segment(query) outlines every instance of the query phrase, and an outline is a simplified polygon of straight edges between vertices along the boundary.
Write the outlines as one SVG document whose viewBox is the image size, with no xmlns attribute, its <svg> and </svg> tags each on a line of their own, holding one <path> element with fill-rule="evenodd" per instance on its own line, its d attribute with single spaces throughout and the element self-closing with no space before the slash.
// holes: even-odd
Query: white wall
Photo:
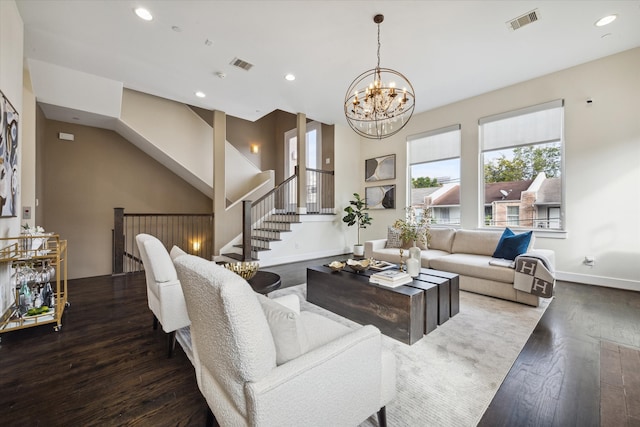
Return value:
<svg viewBox="0 0 640 427">
<path fill-rule="evenodd" d="M 197 188 L 209 197 L 213 197 L 213 129 L 186 105 L 169 100 L 126 89 L 122 92 L 122 108 L 120 120 L 116 131 Z M 158 126 L 158 120 L 162 120 L 162 126 Z"/>
<path fill-rule="evenodd" d="M 373 228 L 365 230 L 367 238 L 386 237 L 386 226 L 404 215 L 403 208 L 407 204 L 406 153 L 406 136 L 458 123 L 462 125 L 461 180 L 461 221 L 463 229 L 477 228 L 482 222 L 482 213 L 479 202 L 481 184 L 478 135 L 478 118 L 556 99 L 565 99 L 565 173 L 564 177 L 567 233 L 559 238 L 537 236 L 536 246 L 555 250 L 559 278 L 586 283 L 640 290 L 640 169 L 640 47 L 488 93 L 416 115 L 400 133 L 382 141 L 362 140 L 360 163 L 375 156 L 396 153 L 397 165 L 397 202 L 395 210 L 371 211 L 374 217 Z M 585 266 L 582 262 L 586 254 L 596 258 L 595 267 Z M 358 176 L 359 191 L 364 191 L 364 179 Z M 591 104 L 586 103 L 587 97 L 595 101 Z"/>
<path fill-rule="evenodd" d="M 0 89 L 10 101 L 22 119 L 23 103 L 23 68 L 22 63 L 24 39 L 23 34 L 23 23 L 14 0 L 2 0 L 0 4 Z M 0 264 L 0 317 L 13 302 L 13 290 L 10 284 L 9 269 L 8 264 Z M 20 231 L 20 217 L 0 218 L 0 237 L 17 236 Z M 19 141 L 18 156 L 20 167 L 22 167 L 21 163 L 22 149 L 21 145 L 23 132 L 22 123 L 19 123 Z M 21 211 L 22 203 L 18 193 L 16 211 L 18 215 Z"/>
</svg>

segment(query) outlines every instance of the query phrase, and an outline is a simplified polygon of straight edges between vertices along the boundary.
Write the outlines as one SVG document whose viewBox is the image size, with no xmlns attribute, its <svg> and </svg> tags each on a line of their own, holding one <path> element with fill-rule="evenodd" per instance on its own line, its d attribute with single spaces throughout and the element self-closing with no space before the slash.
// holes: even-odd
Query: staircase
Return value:
<svg viewBox="0 0 640 427">
<path fill-rule="evenodd" d="M 299 170 L 296 166 L 294 174 L 255 202 L 246 201 L 243 210 L 242 235 L 229 245 L 221 256 L 235 260 L 254 260 L 262 263 L 283 262 L 287 259 L 292 259 L 301 246 L 313 242 L 315 247 L 319 248 L 323 247 L 322 241 L 336 232 L 329 225 L 335 216 L 334 209 L 334 172 L 311 169 L 306 170 L 305 180 L 306 214 L 301 216 L 297 213 L 301 210 L 298 201 Z M 277 246 L 281 249 L 279 254 L 265 254 L 265 251 L 270 251 Z M 314 226 L 310 225 L 303 227 L 303 222 L 315 222 Z M 297 236 L 292 237 L 294 230 L 300 230 Z M 261 258 L 260 253 L 266 255 Z"/>
<path fill-rule="evenodd" d="M 272 249 L 272 242 L 281 242 L 283 239 L 283 233 L 291 233 L 293 230 L 293 224 L 301 224 L 299 215 L 294 213 L 273 213 L 267 215 L 265 219 L 261 221 L 259 226 L 255 226 L 251 228 L 251 247 L 250 252 L 251 260 L 255 261 L 259 260 L 259 252 L 268 251 Z M 245 258 L 242 253 L 229 252 L 222 254 L 226 257 L 241 261 Z M 232 247 L 242 250 L 243 244 L 236 244 Z"/>
</svg>

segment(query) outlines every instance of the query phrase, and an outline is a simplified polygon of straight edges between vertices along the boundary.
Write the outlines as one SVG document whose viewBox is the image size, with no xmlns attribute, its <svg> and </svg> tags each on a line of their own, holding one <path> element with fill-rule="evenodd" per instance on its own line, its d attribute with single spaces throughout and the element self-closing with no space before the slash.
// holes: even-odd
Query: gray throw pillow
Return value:
<svg viewBox="0 0 640 427">
<path fill-rule="evenodd" d="M 403 247 L 403 242 L 400 236 L 400 230 L 397 229 L 389 225 L 388 230 L 387 240 L 384 248 L 399 248 Z"/>
</svg>

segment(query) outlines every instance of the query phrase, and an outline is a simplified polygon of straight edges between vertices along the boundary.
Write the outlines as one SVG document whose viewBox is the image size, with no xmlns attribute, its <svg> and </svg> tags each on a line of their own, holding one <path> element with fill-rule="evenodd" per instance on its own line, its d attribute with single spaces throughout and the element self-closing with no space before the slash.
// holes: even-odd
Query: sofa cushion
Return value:
<svg viewBox="0 0 640 427">
<path fill-rule="evenodd" d="M 299 314 L 287 307 L 260 294 L 259 299 L 266 317 L 274 342 L 276 350 L 276 364 L 280 365 L 298 357 L 308 351 L 309 347 L 307 335 Z"/>
<path fill-rule="evenodd" d="M 432 268 L 431 264 L 431 260 L 444 256 L 449 255 L 449 252 L 433 249 L 427 250 L 422 250 L 420 255 L 421 259 L 421 268 Z"/>
<path fill-rule="evenodd" d="M 467 276 L 507 283 L 513 283 L 515 274 L 513 269 L 505 267 L 495 266 L 489 265 L 491 256 L 471 254 L 458 253 L 432 259 L 430 263 L 431 268 Z"/>
<path fill-rule="evenodd" d="M 430 240 L 428 244 L 429 249 L 434 249 L 442 251 L 451 252 L 452 245 L 456 231 L 455 229 L 449 228 L 438 228 L 430 227 Z"/>
<path fill-rule="evenodd" d="M 163 244 L 158 239 L 150 239 L 143 242 L 146 251 L 152 274 L 156 283 L 162 283 L 177 280 L 177 274 L 171 258 Z"/>
<path fill-rule="evenodd" d="M 499 258 L 511 260 L 515 260 L 516 257 L 526 252 L 531 241 L 532 231 L 524 232 L 526 233 L 516 234 L 508 228 L 505 229 L 501 237 L 493 254 L 493 258 Z"/>
<path fill-rule="evenodd" d="M 473 230 L 457 230 L 454 237 L 451 252 L 453 253 L 470 254 L 492 256 L 501 237 L 501 233 L 495 231 Z"/>
</svg>

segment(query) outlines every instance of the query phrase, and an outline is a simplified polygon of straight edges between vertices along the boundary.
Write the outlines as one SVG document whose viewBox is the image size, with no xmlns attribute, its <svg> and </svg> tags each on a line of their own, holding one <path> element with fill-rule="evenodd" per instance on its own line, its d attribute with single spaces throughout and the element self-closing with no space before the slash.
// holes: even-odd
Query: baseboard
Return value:
<svg viewBox="0 0 640 427">
<path fill-rule="evenodd" d="M 586 284 L 627 290 L 640 291 L 640 281 L 622 279 L 600 276 L 589 275 L 556 271 L 556 279 L 559 280 Z"/>
</svg>

